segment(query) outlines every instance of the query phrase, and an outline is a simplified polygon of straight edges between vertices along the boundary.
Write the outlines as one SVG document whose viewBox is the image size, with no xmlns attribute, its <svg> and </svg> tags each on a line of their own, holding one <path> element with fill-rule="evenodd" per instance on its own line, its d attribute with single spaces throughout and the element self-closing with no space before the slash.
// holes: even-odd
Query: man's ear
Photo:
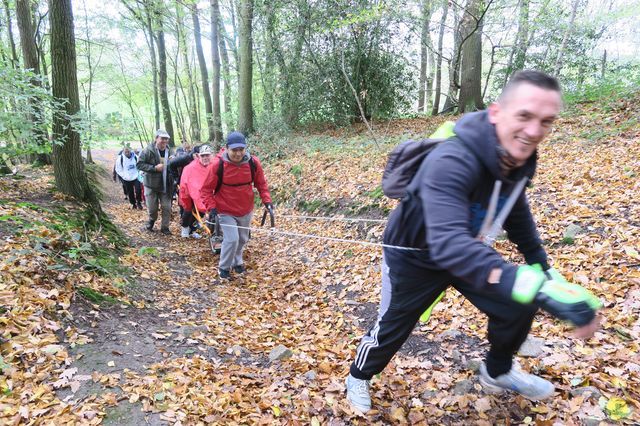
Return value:
<svg viewBox="0 0 640 426">
<path fill-rule="evenodd" d="M 495 124 L 497 123 L 499 114 L 500 112 L 500 105 L 496 102 L 494 102 L 489 105 L 488 110 L 488 118 L 490 123 Z"/>
</svg>

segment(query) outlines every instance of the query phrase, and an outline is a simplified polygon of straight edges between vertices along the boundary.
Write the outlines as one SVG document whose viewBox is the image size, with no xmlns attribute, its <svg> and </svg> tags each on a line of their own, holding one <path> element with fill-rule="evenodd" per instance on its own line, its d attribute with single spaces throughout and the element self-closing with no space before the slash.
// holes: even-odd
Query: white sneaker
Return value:
<svg viewBox="0 0 640 426">
<path fill-rule="evenodd" d="M 347 399 L 350 403 L 352 407 L 361 412 L 365 413 L 371 409 L 371 399 L 369 394 L 370 382 L 369 380 L 358 379 L 349 374 L 345 381 L 347 394 Z"/>
<path fill-rule="evenodd" d="M 199 239 L 203 237 L 198 233 L 194 231 L 195 232 L 191 233 L 191 237 L 195 239 Z"/>
<path fill-rule="evenodd" d="M 184 238 L 188 238 L 190 235 L 190 228 L 188 227 L 181 227 L 181 237 Z"/>
<path fill-rule="evenodd" d="M 510 371 L 493 379 L 488 373 L 484 363 L 480 366 L 479 375 L 479 380 L 487 393 L 500 393 L 506 390 L 510 390 L 519 393 L 526 398 L 534 401 L 541 400 L 551 397 L 554 393 L 554 385 L 550 382 L 535 375 L 523 372 L 514 364 Z"/>
</svg>

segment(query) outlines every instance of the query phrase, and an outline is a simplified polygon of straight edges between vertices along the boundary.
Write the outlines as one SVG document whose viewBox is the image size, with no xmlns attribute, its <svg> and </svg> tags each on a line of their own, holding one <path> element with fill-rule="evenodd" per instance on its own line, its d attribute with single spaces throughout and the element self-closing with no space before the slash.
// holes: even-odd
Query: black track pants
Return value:
<svg viewBox="0 0 640 426">
<path fill-rule="evenodd" d="M 507 372 L 511 368 L 512 358 L 527 336 L 537 309 L 533 306 L 520 304 L 504 298 L 485 289 L 477 289 L 468 284 L 457 279 L 447 272 L 426 270 L 417 275 L 401 274 L 390 264 L 389 275 L 391 286 L 391 297 L 389 306 L 363 338 L 357 350 L 356 357 L 350 368 L 351 375 L 359 379 L 368 380 L 383 370 L 410 335 L 421 315 L 450 284 L 455 288 L 474 305 L 489 317 L 488 332 L 488 339 L 491 345 L 487 358 L 489 373 L 494 376 Z"/>
<path fill-rule="evenodd" d="M 142 198 L 141 185 L 139 181 L 136 179 L 132 181 L 128 181 L 122 180 L 123 186 L 125 191 L 125 195 L 127 195 L 131 204 L 135 207 L 137 204 L 142 202 Z"/>
</svg>

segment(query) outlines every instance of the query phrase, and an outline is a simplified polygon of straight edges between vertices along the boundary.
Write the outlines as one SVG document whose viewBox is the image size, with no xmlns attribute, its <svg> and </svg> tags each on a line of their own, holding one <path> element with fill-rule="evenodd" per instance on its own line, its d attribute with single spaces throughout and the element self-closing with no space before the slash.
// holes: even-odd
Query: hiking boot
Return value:
<svg viewBox="0 0 640 426">
<path fill-rule="evenodd" d="M 137 204 L 137 208 L 141 210 L 143 210 L 143 207 L 141 203 L 139 201 Z"/>
<path fill-rule="evenodd" d="M 506 390 L 510 390 L 519 393 L 526 398 L 534 401 L 541 400 L 551 397 L 554 393 L 554 385 L 550 382 L 535 375 L 523 372 L 514 364 L 510 371 L 493 379 L 488 373 L 484 363 L 480 366 L 479 375 L 479 380 L 487 393 L 500 393 Z"/>
<path fill-rule="evenodd" d="M 164 235 L 171 235 L 171 233 L 169 229 L 170 228 L 161 228 L 160 232 Z"/>
<path fill-rule="evenodd" d="M 358 379 L 349 374 L 345 381 L 347 395 L 347 399 L 353 408 L 363 413 L 365 413 L 371 409 L 371 400 L 369 392 L 370 384 L 369 380 Z"/>
<path fill-rule="evenodd" d="M 244 265 L 242 263 L 241 265 L 237 265 L 233 267 L 233 271 L 239 274 L 242 274 L 246 272 L 246 269 Z"/>
<path fill-rule="evenodd" d="M 220 268 L 218 269 L 219 277 L 220 279 L 224 279 L 227 280 L 231 278 L 230 271 L 225 269 Z"/>
<path fill-rule="evenodd" d="M 188 227 L 181 227 L 181 237 L 184 238 L 188 238 L 190 235 L 190 228 Z"/>
<path fill-rule="evenodd" d="M 144 231 L 145 230 L 149 232 L 154 232 L 153 226 L 154 228 L 154 222 L 147 222 L 144 227 Z"/>
</svg>

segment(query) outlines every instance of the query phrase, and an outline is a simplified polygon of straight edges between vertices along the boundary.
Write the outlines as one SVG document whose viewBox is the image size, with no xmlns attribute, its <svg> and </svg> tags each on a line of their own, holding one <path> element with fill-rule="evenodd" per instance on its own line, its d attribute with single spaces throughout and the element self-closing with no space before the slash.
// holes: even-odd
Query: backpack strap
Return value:
<svg viewBox="0 0 640 426">
<path fill-rule="evenodd" d="M 223 183 L 224 164 L 224 162 L 221 156 L 219 159 L 219 163 L 217 171 L 217 176 L 218 178 L 216 186 L 214 193 L 218 193 Z"/>
<path fill-rule="evenodd" d="M 254 160 L 253 156 L 250 156 L 248 163 L 250 167 L 251 175 L 251 181 L 246 183 L 236 184 L 224 184 L 230 186 L 241 186 L 254 184 L 253 183 L 255 179 L 255 175 L 257 168 L 257 166 Z M 221 188 L 223 184 L 224 164 L 224 160 L 220 157 L 217 172 L 218 179 L 214 193 L 218 193 Z"/>
</svg>

